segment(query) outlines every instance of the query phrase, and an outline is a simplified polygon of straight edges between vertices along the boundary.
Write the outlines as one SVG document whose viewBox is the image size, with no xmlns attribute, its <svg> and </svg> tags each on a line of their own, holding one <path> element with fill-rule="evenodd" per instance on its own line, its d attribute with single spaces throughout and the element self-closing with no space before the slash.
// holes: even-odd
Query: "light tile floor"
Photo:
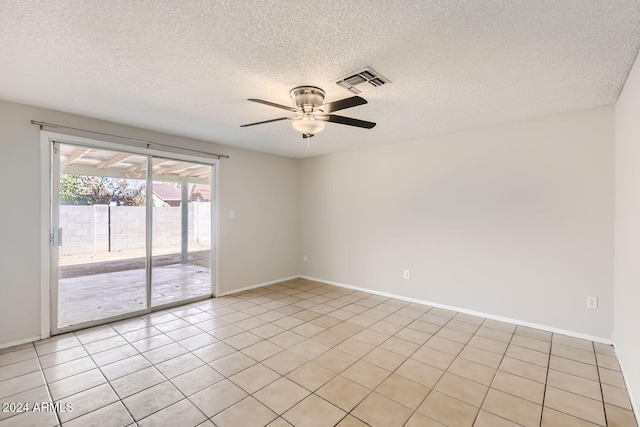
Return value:
<svg viewBox="0 0 640 427">
<path fill-rule="evenodd" d="M 577 426 L 636 426 L 629 399 L 616 357 L 611 346 L 459 313 L 299 279 L 226 297 L 192 304 L 0 351 L 0 400 L 5 411 L 0 412 L 0 426 L 211 426 L 409 426 L 493 427 L 512 426 L 568 427 Z M 60 405 L 57 411 L 33 410 L 33 404 L 53 401 Z M 29 405 L 31 412 L 16 412 L 20 407 L 8 404 Z"/>
</svg>

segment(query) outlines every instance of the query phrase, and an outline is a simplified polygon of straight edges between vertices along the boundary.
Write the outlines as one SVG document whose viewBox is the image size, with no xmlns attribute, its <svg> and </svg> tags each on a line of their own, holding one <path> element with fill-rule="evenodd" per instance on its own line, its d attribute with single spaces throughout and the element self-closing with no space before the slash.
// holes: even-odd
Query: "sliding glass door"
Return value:
<svg viewBox="0 0 640 427">
<path fill-rule="evenodd" d="M 115 150 L 107 148 L 55 142 L 53 146 L 52 203 L 52 332 L 56 333 L 76 329 L 148 312 L 155 308 L 213 296 L 213 259 L 214 165 Z"/>
<path fill-rule="evenodd" d="M 212 166 L 183 161 L 153 158 L 154 167 L 152 176 L 153 204 L 152 287 L 152 306 L 159 306 L 177 301 L 186 300 L 211 294 L 211 195 Z M 180 178 L 172 178 L 172 174 L 177 174 Z"/>
</svg>

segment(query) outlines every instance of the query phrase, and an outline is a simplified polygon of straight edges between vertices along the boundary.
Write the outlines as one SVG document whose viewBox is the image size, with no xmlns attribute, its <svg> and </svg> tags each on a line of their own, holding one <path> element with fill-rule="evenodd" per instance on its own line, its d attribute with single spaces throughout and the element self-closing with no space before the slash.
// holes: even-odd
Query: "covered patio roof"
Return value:
<svg viewBox="0 0 640 427">
<path fill-rule="evenodd" d="M 61 174 L 71 174 L 120 178 L 139 179 L 144 176 L 147 169 L 147 157 L 142 155 L 125 153 L 107 150 L 76 146 L 67 144 L 60 144 Z M 185 182 L 206 184 L 210 182 L 212 167 L 208 165 L 185 161 L 160 158 L 152 158 L 153 166 L 153 180 L 167 182 Z"/>
</svg>

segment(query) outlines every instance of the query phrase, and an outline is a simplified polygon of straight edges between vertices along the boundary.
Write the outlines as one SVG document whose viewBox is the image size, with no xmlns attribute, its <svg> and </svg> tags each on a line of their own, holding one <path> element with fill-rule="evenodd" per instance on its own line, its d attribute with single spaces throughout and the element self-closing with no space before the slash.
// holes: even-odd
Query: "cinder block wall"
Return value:
<svg viewBox="0 0 640 427">
<path fill-rule="evenodd" d="M 60 207 L 60 225 L 63 229 L 63 245 L 60 249 L 61 256 L 103 252 L 108 251 L 109 231 L 109 207 L 104 205 L 80 206 L 64 205 Z M 111 252 L 118 251 L 144 248 L 146 236 L 146 207 L 119 206 L 110 208 L 111 212 Z M 153 207 L 153 244 L 160 246 L 181 246 L 181 207 Z M 189 203 L 189 243 L 199 243 L 207 245 L 211 243 L 211 202 L 200 202 L 198 203 Z"/>
</svg>

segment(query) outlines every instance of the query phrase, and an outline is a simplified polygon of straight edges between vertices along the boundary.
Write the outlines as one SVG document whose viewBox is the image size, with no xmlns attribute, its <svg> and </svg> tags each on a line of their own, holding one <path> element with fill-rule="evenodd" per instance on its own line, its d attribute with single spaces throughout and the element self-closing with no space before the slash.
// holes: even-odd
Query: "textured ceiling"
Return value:
<svg viewBox="0 0 640 427">
<path fill-rule="evenodd" d="M 225 144 L 294 157 L 302 157 L 397 142 L 544 115 L 615 103 L 640 44 L 640 3 L 636 0 L 525 0 L 443 0 L 439 1 L 381 0 L 325 0 L 317 2 L 294 0 L 252 1 L 98 0 L 0 0 L 0 98 Z M 370 103 L 338 113 L 379 123 L 372 131 L 331 124 L 307 145 L 286 121 L 240 129 L 239 124 L 286 116 L 284 111 L 246 101 L 251 96 L 289 105 L 288 91 L 296 85 L 315 85 L 326 89 L 328 102 L 353 95 L 331 82 L 369 65 L 393 82 L 363 95 Z"/>
</svg>

